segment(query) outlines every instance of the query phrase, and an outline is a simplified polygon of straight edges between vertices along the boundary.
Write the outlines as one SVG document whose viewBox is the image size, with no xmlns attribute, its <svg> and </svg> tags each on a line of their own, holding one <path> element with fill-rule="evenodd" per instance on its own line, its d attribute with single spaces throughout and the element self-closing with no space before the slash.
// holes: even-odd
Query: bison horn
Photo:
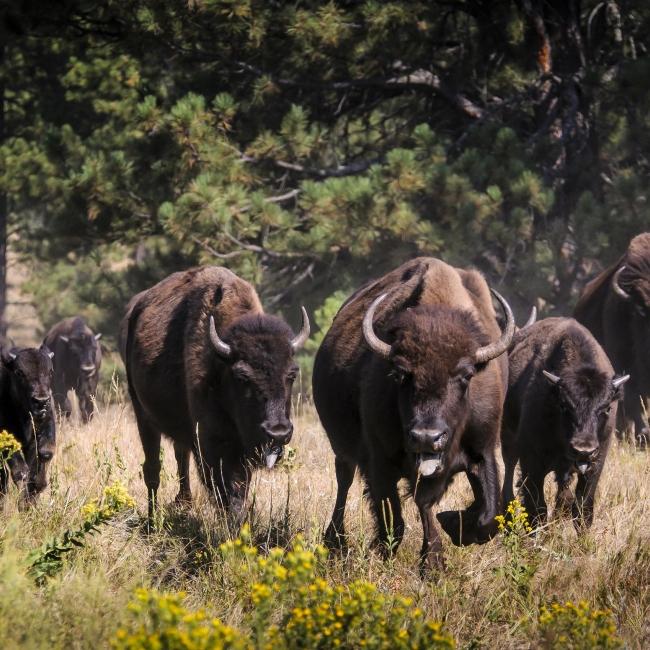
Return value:
<svg viewBox="0 0 650 650">
<path fill-rule="evenodd" d="M 385 299 L 388 294 L 384 293 L 375 299 L 369 307 L 364 317 L 362 326 L 364 339 L 369 347 L 382 358 L 388 358 L 391 351 L 391 346 L 378 338 L 374 331 L 373 322 L 376 309 L 379 304 Z"/>
<path fill-rule="evenodd" d="M 626 375 L 616 378 L 612 381 L 612 386 L 616 389 L 617 389 L 624 384 L 630 379 L 630 375 L 626 373 Z"/>
<path fill-rule="evenodd" d="M 524 329 L 532 325 L 536 322 L 537 318 L 537 308 L 533 305 L 530 315 L 528 319 L 521 329 Z"/>
<path fill-rule="evenodd" d="M 230 358 L 232 354 L 232 349 L 230 345 L 221 340 L 216 330 L 214 318 L 211 314 L 209 324 L 210 338 L 211 342 L 219 355 L 226 359 Z"/>
<path fill-rule="evenodd" d="M 301 308 L 302 316 L 302 324 L 300 332 L 290 341 L 291 348 L 295 352 L 301 348 L 305 343 L 309 336 L 310 332 L 310 325 L 308 315 L 303 305 Z"/>
<path fill-rule="evenodd" d="M 506 317 L 506 326 L 499 340 L 478 349 L 475 356 L 475 363 L 482 364 L 498 357 L 506 351 L 512 341 L 516 328 L 514 316 L 511 308 L 505 299 L 496 290 L 491 289 L 492 292 L 502 306 Z"/>
<path fill-rule="evenodd" d="M 98 341 L 102 337 L 102 333 L 99 333 L 95 334 L 94 338 Z"/>
<path fill-rule="evenodd" d="M 558 384 L 559 383 L 561 379 L 559 376 L 549 372 L 545 370 L 542 371 L 544 375 L 550 382 L 554 384 Z"/>
<path fill-rule="evenodd" d="M 614 275 L 612 279 L 612 288 L 615 293 L 625 300 L 629 300 L 631 297 L 627 292 L 622 289 L 619 283 L 619 279 L 620 275 L 625 268 L 625 266 L 621 266 Z"/>
<path fill-rule="evenodd" d="M 69 342 L 69 337 L 62 335 L 61 334 L 59 338 L 64 342 L 67 343 Z"/>
</svg>

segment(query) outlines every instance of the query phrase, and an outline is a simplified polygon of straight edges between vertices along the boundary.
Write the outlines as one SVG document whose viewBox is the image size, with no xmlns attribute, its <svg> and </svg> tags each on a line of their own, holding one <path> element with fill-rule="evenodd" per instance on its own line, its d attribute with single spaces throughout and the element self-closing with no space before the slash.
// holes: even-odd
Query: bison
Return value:
<svg viewBox="0 0 650 650">
<path fill-rule="evenodd" d="M 309 320 L 303 307 L 301 330 L 296 336 L 282 319 L 265 314 L 254 287 L 225 268 L 210 266 L 174 273 L 137 297 L 127 313 L 125 357 L 129 390 L 145 455 L 143 474 L 148 491 L 150 517 L 154 512 L 159 481 L 161 433 L 173 440 L 180 486 L 177 502 L 190 501 L 189 458 L 192 451 L 204 483 L 235 522 L 240 523 L 243 515 L 251 467 L 261 459 L 271 469 L 292 436 L 293 427 L 290 414 L 292 385 L 297 373 L 293 355 L 305 342 L 309 334 Z"/>
<path fill-rule="evenodd" d="M 508 504 L 513 499 L 513 480 L 516 463 L 520 462 L 524 506 L 536 526 L 545 520 L 547 511 L 544 495 L 544 480 L 547 473 L 554 472 L 557 485 L 556 509 L 559 513 L 571 511 L 577 528 L 591 525 L 593 518 L 594 496 L 615 425 L 617 402 L 623 385 L 631 376 L 615 377 L 613 368 L 604 351 L 587 329 L 571 318 L 547 318 L 515 334 L 509 358 L 509 384 L 504 411 L 502 434 L 502 451 L 505 468 L 503 503 Z M 577 473 L 578 479 L 574 497 L 570 488 L 572 478 Z"/>
<path fill-rule="evenodd" d="M 35 498 L 47 486 L 47 467 L 55 452 L 55 421 L 51 400 L 52 359 L 53 353 L 46 347 L 3 350 L 0 362 L 0 430 L 10 431 L 22 446 L 22 450 L 11 457 L 7 464 L 13 480 L 28 500 Z M 0 496 L 6 493 L 8 481 L 8 468 L 0 465 Z"/>
<path fill-rule="evenodd" d="M 618 425 L 621 433 L 629 432 L 640 445 L 647 445 L 650 441 L 650 429 L 644 416 L 642 401 L 647 403 L 650 398 L 650 233 L 643 233 L 632 239 L 627 250 L 618 262 L 604 271 L 586 286 L 575 308 L 574 317 L 588 328 L 602 346 L 609 357 L 616 372 L 630 374 L 630 379 L 626 387 L 618 417 Z"/>
<path fill-rule="evenodd" d="M 64 319 L 51 327 L 45 336 L 44 343 L 49 349 L 54 351 L 54 368 L 53 391 L 55 405 L 65 417 L 69 417 L 71 413 L 71 405 L 67 395 L 69 390 L 75 390 L 78 398 L 82 420 L 88 423 L 94 412 L 93 400 L 96 393 L 102 357 L 101 348 L 98 341 L 101 337 L 101 333 L 96 334 L 87 326 L 82 318 L 77 316 Z"/>
<path fill-rule="evenodd" d="M 474 493 L 474 503 L 463 513 L 438 513 L 438 519 L 455 544 L 487 541 L 495 532 L 495 517 L 500 509 L 500 485 L 495 454 L 507 384 L 507 350 L 516 326 L 508 303 L 494 291 L 506 314 L 505 331 L 500 332 L 487 283 L 477 271 L 454 268 L 435 258 L 417 258 L 359 289 L 339 310 L 316 355 L 313 376 L 313 393 L 315 404 L 335 455 L 335 468 L 338 488 L 333 515 L 324 537 L 329 545 L 345 545 L 344 511 L 348 492 L 357 466 L 365 482 L 378 530 L 376 545 L 383 554 L 396 548 L 405 532 L 397 486 L 399 479 L 407 478 L 423 524 L 422 568 L 442 563 L 442 544 L 430 510 L 443 495 L 454 474 L 465 471 Z"/>
</svg>

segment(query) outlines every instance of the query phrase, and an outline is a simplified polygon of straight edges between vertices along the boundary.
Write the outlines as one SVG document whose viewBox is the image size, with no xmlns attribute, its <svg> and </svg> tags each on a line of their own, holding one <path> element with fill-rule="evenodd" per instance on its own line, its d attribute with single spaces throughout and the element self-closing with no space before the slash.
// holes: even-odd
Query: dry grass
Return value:
<svg viewBox="0 0 650 650">
<path fill-rule="evenodd" d="M 125 606 L 137 586 L 186 591 L 190 607 L 203 607 L 235 626 L 242 617 L 242 596 L 223 589 L 223 576 L 215 549 L 227 534 L 194 474 L 195 503 L 188 511 L 177 511 L 171 505 L 177 490 L 174 456 L 170 444 L 165 444 L 160 500 L 163 505 L 159 530 L 148 534 L 142 516 L 146 511 L 146 495 L 141 473 L 142 452 L 130 407 L 119 400 L 102 408 L 89 427 L 72 420 L 59 428 L 58 450 L 52 465 L 50 487 L 33 509 L 19 513 L 13 491 L 0 510 L 0 634 L 4 647 L 83 648 L 104 647 L 124 617 Z M 650 466 L 647 455 L 617 443 L 612 448 L 601 483 L 594 527 L 579 540 L 570 522 L 554 522 L 534 540 L 528 540 L 523 559 L 535 572 L 528 585 L 517 588 L 502 570 L 512 559 L 499 539 L 480 547 L 457 548 L 447 545 L 448 569 L 423 581 L 419 576 L 416 563 L 422 532 L 413 503 L 405 502 L 407 528 L 405 540 L 394 560 L 383 563 L 368 549 L 373 530 L 358 480 L 350 492 L 348 519 L 352 543 L 347 557 L 331 557 L 328 578 L 336 583 L 362 578 L 375 582 L 383 590 L 412 596 L 429 617 L 443 621 L 461 647 L 512 648 L 535 647 L 538 607 L 553 600 L 586 600 L 592 605 L 613 610 L 620 634 L 630 648 L 650 647 Z M 301 403 L 296 410 L 295 466 L 256 473 L 252 488 L 251 520 L 254 539 L 261 545 L 287 544 L 301 531 L 309 543 L 317 543 L 331 513 L 336 489 L 332 453 L 312 407 Z M 88 544 L 66 560 L 64 572 L 39 589 L 25 574 L 25 555 L 47 538 L 81 522 L 80 507 L 114 479 L 121 479 L 136 499 L 140 516 L 122 519 L 88 540 Z M 458 477 L 441 505 L 442 510 L 465 504 L 469 496 L 466 479 Z"/>
</svg>

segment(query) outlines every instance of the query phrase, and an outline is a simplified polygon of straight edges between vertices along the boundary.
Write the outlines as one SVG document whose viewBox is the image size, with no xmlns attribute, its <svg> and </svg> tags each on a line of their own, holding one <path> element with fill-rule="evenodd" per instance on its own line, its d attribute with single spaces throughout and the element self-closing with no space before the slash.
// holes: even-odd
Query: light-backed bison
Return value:
<svg viewBox="0 0 650 650">
<path fill-rule="evenodd" d="M 509 357 L 509 386 L 504 412 L 502 435 L 502 450 L 505 467 L 503 501 L 505 505 L 513 499 L 513 480 L 516 463 L 520 461 L 523 502 L 535 525 L 544 522 L 547 511 L 544 495 L 544 477 L 554 471 L 557 484 L 556 510 L 571 511 L 577 527 L 592 525 L 594 496 L 610 443 L 615 424 L 617 401 L 623 385 L 630 376 L 615 377 L 613 368 L 604 351 L 587 329 L 571 318 L 547 318 L 517 333 Z M 578 477 L 575 495 L 571 492 L 571 482 L 577 472 Z"/>
<path fill-rule="evenodd" d="M 71 413 L 71 406 L 67 391 L 73 390 L 77 393 L 82 420 L 88 422 L 94 411 L 94 400 L 96 393 L 102 357 L 100 342 L 101 333 L 96 334 L 89 328 L 81 317 L 71 317 L 58 322 L 50 328 L 45 337 L 44 344 L 54 352 L 54 368 L 53 391 L 55 405 L 65 417 L 69 417 Z"/>
<path fill-rule="evenodd" d="M 500 511 L 500 483 L 495 455 L 507 383 L 507 349 L 516 326 L 508 303 L 494 291 L 506 314 L 505 331 L 499 331 L 488 285 L 478 272 L 456 269 L 434 258 L 416 258 L 359 290 L 341 307 L 316 356 L 313 377 L 313 391 L 316 407 L 334 452 L 338 491 L 332 519 L 325 536 L 329 544 L 345 544 L 344 513 L 347 495 L 357 466 L 366 483 L 378 529 L 377 546 L 382 551 L 398 545 L 405 531 L 397 485 L 400 479 L 407 478 L 423 523 L 422 563 L 427 565 L 441 562 L 442 544 L 430 508 L 441 498 L 455 473 L 465 471 L 474 493 L 474 503 L 464 512 L 438 513 L 438 520 L 456 543 L 486 542 L 495 532 L 494 516 Z"/>
<path fill-rule="evenodd" d="M 638 443 L 644 445 L 650 443 L 650 431 L 643 411 L 642 400 L 647 404 L 650 397 L 650 233 L 643 233 L 632 239 L 626 252 L 617 263 L 604 271 L 586 286 L 574 312 L 574 317 L 589 329 L 607 353 L 617 373 L 630 373 L 630 379 L 625 388 L 622 406 L 619 410 L 618 425 L 621 432 L 629 432 Z"/>
<path fill-rule="evenodd" d="M 309 321 L 303 308 L 302 330 L 295 336 L 286 323 L 279 318 L 265 314 L 254 288 L 224 267 L 201 267 L 173 274 L 139 296 L 127 315 L 128 319 L 125 354 L 129 390 L 145 455 L 143 473 L 149 496 L 149 510 L 153 514 L 159 482 L 161 433 L 173 439 L 180 484 L 179 501 L 190 500 L 189 459 L 191 451 L 199 467 L 199 474 L 212 494 L 238 523 L 243 514 L 251 466 L 262 460 L 271 468 L 291 438 L 293 429 L 290 412 L 292 385 L 297 372 L 293 353 L 303 345 L 309 334 Z"/>
<path fill-rule="evenodd" d="M 13 480 L 27 499 L 32 499 L 47 486 L 47 468 L 55 450 L 55 420 L 51 402 L 52 354 L 46 347 L 3 350 L 0 365 L 0 430 L 5 430 L 14 435 L 23 449 L 9 459 L 7 466 Z M 0 465 L 0 495 L 6 493 L 8 481 L 8 469 Z"/>
</svg>

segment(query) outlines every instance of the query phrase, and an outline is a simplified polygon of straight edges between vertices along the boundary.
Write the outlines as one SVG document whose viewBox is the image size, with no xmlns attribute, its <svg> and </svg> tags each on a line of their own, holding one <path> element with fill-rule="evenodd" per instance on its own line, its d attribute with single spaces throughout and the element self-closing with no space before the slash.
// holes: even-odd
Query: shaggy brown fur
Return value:
<svg viewBox="0 0 650 650">
<path fill-rule="evenodd" d="M 617 263 L 604 271 L 587 285 L 574 311 L 574 317 L 589 329 L 603 347 L 618 373 L 628 373 L 632 376 L 625 387 L 623 404 L 619 411 L 618 425 L 621 433 L 628 431 L 642 446 L 650 440 L 650 431 L 645 423 L 641 402 L 650 400 L 650 233 L 643 233 L 632 240 L 626 252 Z M 619 286 L 630 295 L 630 299 L 624 299 L 612 289 L 612 279 L 621 266 L 626 266 L 619 278 Z"/>
<path fill-rule="evenodd" d="M 8 469 L 14 481 L 27 499 L 32 499 L 47 486 L 47 468 L 55 450 L 55 420 L 51 402 L 51 382 L 53 368 L 49 350 L 42 346 L 40 349 L 32 348 L 3 350 L 0 365 L 0 430 L 6 430 L 14 435 L 22 447 L 21 452 L 14 454 L 9 460 L 6 467 L 0 464 L 0 497 L 6 492 L 8 480 Z"/>
<path fill-rule="evenodd" d="M 193 452 L 203 480 L 220 503 L 238 520 L 243 514 L 251 463 L 259 461 L 272 443 L 278 454 L 291 437 L 290 400 L 292 383 L 296 373 L 290 341 L 293 335 L 289 327 L 278 318 L 265 315 L 258 297 L 252 286 L 226 269 L 219 267 L 202 267 L 174 274 L 138 296 L 127 312 L 125 356 L 129 389 L 145 454 L 144 477 L 150 496 L 150 512 L 154 509 L 160 469 L 159 451 L 161 432 L 174 440 L 180 483 L 179 501 L 191 499 L 189 479 L 189 453 Z M 209 338 L 209 317 L 213 315 L 217 333 L 232 349 L 232 355 L 226 359 L 217 352 Z"/>
<path fill-rule="evenodd" d="M 494 533 L 494 517 L 499 510 L 499 484 L 495 453 L 507 380 L 507 362 L 504 356 L 476 368 L 472 359 L 478 347 L 501 337 L 487 283 L 478 272 L 456 269 L 434 258 L 417 258 L 358 290 L 339 311 L 317 354 L 314 367 L 313 386 L 315 404 L 335 454 L 338 495 L 325 540 L 331 545 L 345 543 L 344 513 L 347 494 L 357 466 L 367 484 L 378 529 L 378 547 L 385 551 L 390 539 L 398 545 L 405 529 L 396 485 L 401 478 L 408 478 L 423 522 L 422 561 L 427 564 L 440 562 L 442 545 L 431 513 L 431 507 L 440 499 L 455 472 L 466 471 L 476 497 L 473 505 L 463 513 L 439 513 L 438 518 L 455 543 L 484 542 Z M 374 329 L 379 337 L 392 345 L 389 361 L 370 351 L 362 335 L 362 319 L 373 300 L 386 291 L 389 296 L 378 306 Z M 444 444 L 442 471 L 422 479 L 417 477 L 416 462 L 417 455 L 436 450 Z M 445 430 L 440 439 L 421 437 L 419 431 Z"/>
<path fill-rule="evenodd" d="M 532 515 L 534 524 L 543 523 L 547 510 L 544 498 L 544 477 L 553 470 L 558 485 L 556 508 L 559 512 L 572 511 L 576 527 L 592 525 L 594 496 L 613 433 L 620 389 L 613 387 L 614 371 L 605 353 L 589 331 L 571 318 L 547 318 L 517 333 L 510 355 L 509 386 L 505 407 L 502 434 L 502 450 L 505 466 L 503 501 L 505 505 L 513 499 L 513 476 L 517 460 L 521 462 L 521 481 L 525 508 Z M 578 481 L 574 497 L 569 487 L 578 467 Z M 556 385 L 543 374 L 544 369 L 561 379 Z"/>
<path fill-rule="evenodd" d="M 89 328 L 81 317 L 71 317 L 54 324 L 45 336 L 44 344 L 55 353 L 53 361 L 54 367 L 53 394 L 56 406 L 64 416 L 69 417 L 71 413 L 71 405 L 67 395 L 69 390 L 75 390 L 79 400 L 79 405 L 83 421 L 88 422 L 94 411 L 94 398 L 96 393 L 102 358 L 101 347 L 95 333 Z"/>
</svg>

